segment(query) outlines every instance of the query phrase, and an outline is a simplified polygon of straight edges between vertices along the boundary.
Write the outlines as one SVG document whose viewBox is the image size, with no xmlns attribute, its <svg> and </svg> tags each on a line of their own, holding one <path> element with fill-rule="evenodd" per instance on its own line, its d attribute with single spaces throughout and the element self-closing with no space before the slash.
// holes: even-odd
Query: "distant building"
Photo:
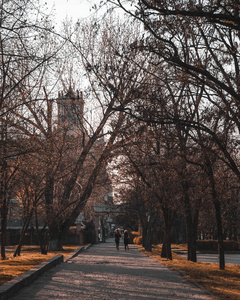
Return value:
<svg viewBox="0 0 240 300">
<path fill-rule="evenodd" d="M 66 94 L 62 93 L 64 92 L 59 92 L 58 95 L 57 106 L 58 104 L 58 124 L 64 127 L 68 127 L 72 129 L 71 130 L 73 133 L 77 128 L 83 124 L 83 120 L 84 104 L 82 92 L 76 91 L 75 93 L 71 87 L 70 86 Z"/>
</svg>

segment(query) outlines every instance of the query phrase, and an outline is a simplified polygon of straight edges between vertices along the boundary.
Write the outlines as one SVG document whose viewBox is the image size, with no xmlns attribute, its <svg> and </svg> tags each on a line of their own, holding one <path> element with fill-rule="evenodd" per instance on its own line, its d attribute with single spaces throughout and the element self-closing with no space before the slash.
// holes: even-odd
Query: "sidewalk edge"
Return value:
<svg viewBox="0 0 240 300">
<path fill-rule="evenodd" d="M 83 250 L 87 250 L 92 244 L 88 244 L 87 246 L 82 246 L 78 248 L 64 259 L 64 262 L 67 262 L 71 259 L 75 257 Z"/>
<path fill-rule="evenodd" d="M 5 283 L 0 286 L 0 300 L 7 300 L 22 288 L 28 285 L 34 281 L 39 275 L 60 263 L 63 262 L 63 255 L 58 255 L 54 257 L 44 262 L 43 262 L 32 269 L 24 273 L 8 282 Z"/>
</svg>

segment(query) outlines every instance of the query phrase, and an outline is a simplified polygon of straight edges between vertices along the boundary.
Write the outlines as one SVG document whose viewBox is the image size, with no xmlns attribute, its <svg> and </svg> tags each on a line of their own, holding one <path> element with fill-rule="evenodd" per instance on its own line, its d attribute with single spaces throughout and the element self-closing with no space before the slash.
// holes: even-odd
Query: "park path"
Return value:
<svg viewBox="0 0 240 300">
<path fill-rule="evenodd" d="M 24 288 L 15 295 L 12 300 L 29 300 L 35 299 L 40 300 L 59 299 L 68 299 L 72 300 L 79 299 L 84 299 L 108 300 L 113 299 L 124 300 L 135 299 L 140 300 L 149 299 L 170 299 L 175 300 L 179 299 L 200 300 L 207 300 L 214 299 L 204 291 L 185 279 L 176 272 L 169 269 L 150 258 L 138 250 L 136 245 L 130 245 L 130 251 L 124 251 L 124 246 L 120 244 L 120 251 L 116 249 L 113 239 L 109 239 L 106 243 L 97 244 L 82 252 L 76 257 L 53 268 L 42 275 L 28 287 Z"/>
</svg>

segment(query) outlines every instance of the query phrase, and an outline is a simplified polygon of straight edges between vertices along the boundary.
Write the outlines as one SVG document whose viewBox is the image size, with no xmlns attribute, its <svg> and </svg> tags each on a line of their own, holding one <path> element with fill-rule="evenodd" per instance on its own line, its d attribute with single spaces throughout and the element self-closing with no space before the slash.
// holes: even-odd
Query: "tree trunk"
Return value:
<svg viewBox="0 0 240 300">
<path fill-rule="evenodd" d="M 215 200 L 214 202 L 216 218 L 217 222 L 218 241 L 218 246 L 219 264 L 219 268 L 222 270 L 226 269 L 225 268 L 225 259 L 224 250 L 223 235 L 222 222 L 221 211 L 221 207 L 220 202 Z"/>
<path fill-rule="evenodd" d="M 5 247 L 6 243 L 7 227 L 7 216 L 8 212 L 7 199 L 7 162 L 5 157 L 6 157 L 7 152 L 6 147 L 6 143 L 4 142 L 3 144 L 3 148 L 1 152 L 1 159 L 2 161 L 0 171 L 1 178 L 0 187 L 0 198 L 1 204 L 0 202 L 1 220 L 1 257 L 2 259 L 6 259 Z M 2 141 L 6 141 L 7 137 L 7 132 L 5 127 L 4 125 L 2 130 L 1 137 L 1 141 Z"/>
<path fill-rule="evenodd" d="M 163 240 L 161 255 L 162 258 L 166 258 L 172 260 L 172 254 L 171 247 L 170 234 L 169 230 L 165 230 Z"/>
<path fill-rule="evenodd" d="M 53 239 L 52 238 L 49 242 L 49 250 L 54 251 L 62 251 L 63 249 L 62 245 L 62 241 L 61 241 L 57 238 Z"/>
<path fill-rule="evenodd" d="M 187 170 L 185 162 L 183 162 L 182 169 L 180 174 L 181 178 L 181 183 L 183 191 L 183 195 L 185 211 L 186 225 L 187 236 L 188 254 L 188 260 L 191 261 L 195 262 L 197 261 L 196 248 L 196 235 L 194 227 L 194 222 L 192 209 L 190 201 L 189 192 L 189 185 L 187 175 Z"/>
<path fill-rule="evenodd" d="M 145 250 L 151 252 L 152 250 L 152 229 L 148 226 L 146 227 L 148 227 L 146 231 L 146 234 L 144 240 L 144 246 Z"/>
<path fill-rule="evenodd" d="M 148 226 L 148 228 L 146 240 L 146 245 L 145 250 L 151 252 L 152 250 L 153 234 L 153 227 L 151 226 L 149 226 L 150 224 Z"/>
<path fill-rule="evenodd" d="M 43 237 L 46 237 L 46 232 L 44 235 L 45 228 L 43 228 L 41 232 L 42 232 L 42 234 L 40 233 L 38 223 L 38 219 L 37 210 L 35 207 L 35 219 L 36 229 L 38 238 L 39 246 L 40 244 L 41 254 L 47 254 L 48 250 L 48 240 L 46 241 L 47 240 Z"/>
<path fill-rule="evenodd" d="M 196 238 L 196 231 L 194 227 L 194 225 L 191 231 L 191 245 L 190 260 L 193 262 L 197 262 L 197 249 L 196 245 L 197 247 Z"/>
<path fill-rule="evenodd" d="M 152 250 L 153 236 L 155 225 L 154 218 L 150 216 L 149 217 L 148 221 L 146 217 L 146 219 L 144 224 L 142 224 L 142 245 L 145 249 L 147 251 L 151 252 Z"/>
<path fill-rule="evenodd" d="M 49 250 L 56 251 L 61 251 L 62 249 L 62 243 L 60 239 L 59 238 L 59 229 L 58 222 L 53 219 L 55 215 L 53 209 L 53 198 L 54 182 L 54 178 L 51 176 L 47 174 L 47 181 L 44 196 L 45 194 L 46 207 L 47 221 L 49 229 L 48 234 L 49 232 L 49 244 L 48 246 Z M 44 234 L 44 241 L 47 237 L 46 235 L 47 233 L 46 231 Z"/>
<path fill-rule="evenodd" d="M 32 217 L 32 215 L 33 209 L 32 209 L 26 219 L 25 219 L 23 227 L 21 233 L 18 245 L 13 256 L 16 257 L 17 255 L 20 256 L 21 250 L 22 245 L 24 237 L 29 225 L 30 221 Z"/>
<path fill-rule="evenodd" d="M 105 228 L 103 220 L 103 218 L 101 218 L 100 221 L 101 226 L 102 238 L 102 242 L 106 242 L 105 237 Z"/>
<path fill-rule="evenodd" d="M 58 226 L 55 225 L 58 225 L 54 223 L 54 226 L 51 226 L 50 224 L 49 231 L 49 250 L 54 251 L 59 251 L 63 250 L 62 244 L 63 236 L 60 235 L 60 231 Z"/>
<path fill-rule="evenodd" d="M 172 227 L 173 215 L 170 210 L 166 207 L 162 207 L 163 214 L 164 220 L 164 232 L 163 243 L 162 248 L 161 257 L 166 258 L 172 260 L 171 241 L 171 233 Z"/>
<path fill-rule="evenodd" d="M 197 208 L 194 215 L 191 227 L 191 247 L 190 260 L 194 262 L 197 262 L 197 235 L 198 221 L 200 205 L 201 204 L 201 200 L 200 198 L 197 204 Z"/>
<path fill-rule="evenodd" d="M 1 208 L 1 257 L 3 260 L 6 259 L 6 255 L 5 248 L 6 243 L 7 225 L 7 208 L 6 197 L 4 197 L 3 202 Z"/>
<path fill-rule="evenodd" d="M 219 200 L 216 188 L 214 176 L 211 162 L 207 156 L 206 157 L 206 164 L 212 193 L 213 203 L 215 208 L 215 212 L 217 224 L 218 244 L 219 264 L 219 268 L 222 270 L 226 269 L 225 268 L 225 258 L 224 256 L 223 233 L 222 219 L 221 212 L 221 204 Z"/>
<path fill-rule="evenodd" d="M 198 216 L 198 212 L 197 210 L 194 217 L 192 221 L 192 219 L 191 216 L 187 216 L 186 219 L 187 235 L 188 253 L 188 260 L 190 261 L 197 262 L 197 241 L 196 243 L 197 238 L 197 234 Z"/>
<path fill-rule="evenodd" d="M 191 261 L 195 262 L 197 261 L 196 248 L 196 236 L 194 223 L 190 206 L 188 192 L 187 190 L 184 191 L 185 197 L 184 195 L 185 200 L 185 204 L 186 220 L 187 239 L 188 249 L 188 260 Z"/>
<path fill-rule="evenodd" d="M 146 224 L 142 224 L 142 245 L 146 250 L 147 240 L 147 225 Z"/>
</svg>

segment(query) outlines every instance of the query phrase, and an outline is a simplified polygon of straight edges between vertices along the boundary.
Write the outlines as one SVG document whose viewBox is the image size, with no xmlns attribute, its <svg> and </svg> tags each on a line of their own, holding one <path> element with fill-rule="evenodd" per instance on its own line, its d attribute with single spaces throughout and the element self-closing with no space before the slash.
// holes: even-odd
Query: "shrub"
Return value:
<svg viewBox="0 0 240 300">
<path fill-rule="evenodd" d="M 218 242 L 215 240 L 198 240 L 197 243 L 197 250 L 200 251 L 218 251 Z M 224 250 L 227 251 L 240 251 L 240 243 L 235 241 L 224 241 Z"/>
<path fill-rule="evenodd" d="M 134 239 L 138 237 L 139 235 L 137 231 L 131 231 L 129 237 L 129 243 L 135 243 L 134 240 Z"/>
<path fill-rule="evenodd" d="M 138 245 L 142 244 L 142 236 L 138 236 L 133 239 L 133 243 L 137 244 Z"/>
</svg>

